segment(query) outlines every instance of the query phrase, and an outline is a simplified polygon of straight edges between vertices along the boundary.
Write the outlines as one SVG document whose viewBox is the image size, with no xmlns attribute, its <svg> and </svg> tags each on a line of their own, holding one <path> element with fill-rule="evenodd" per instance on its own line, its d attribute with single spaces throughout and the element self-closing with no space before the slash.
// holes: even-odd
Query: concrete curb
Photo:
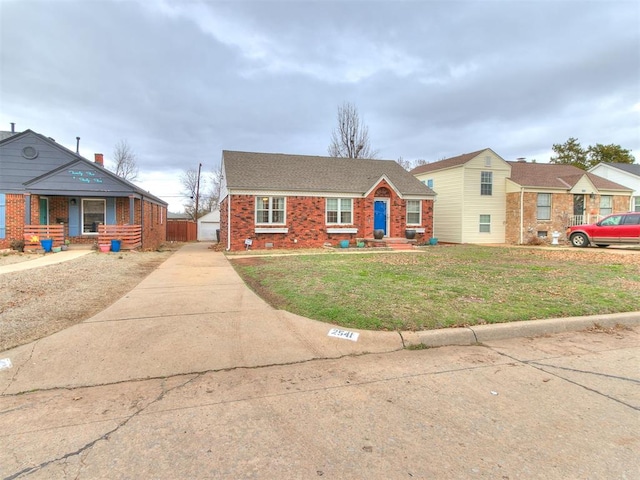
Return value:
<svg viewBox="0 0 640 480">
<path fill-rule="evenodd" d="M 422 344 L 429 347 L 434 347 L 460 345 L 467 345 L 520 337 L 532 337 L 574 331 L 580 331 L 596 326 L 611 328 L 621 325 L 631 327 L 640 326 L 640 312 L 627 312 L 623 313 L 601 315 L 525 321 L 500 324 L 483 325 L 461 328 L 444 329 L 431 331 L 405 332 L 401 334 L 405 346 L 417 345 Z"/>
</svg>

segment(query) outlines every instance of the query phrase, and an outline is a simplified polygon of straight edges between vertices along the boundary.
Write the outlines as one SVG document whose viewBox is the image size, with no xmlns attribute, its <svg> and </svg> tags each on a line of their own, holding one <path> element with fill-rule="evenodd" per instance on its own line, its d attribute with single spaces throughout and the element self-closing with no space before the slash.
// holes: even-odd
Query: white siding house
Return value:
<svg viewBox="0 0 640 480">
<path fill-rule="evenodd" d="M 629 211 L 633 211 L 640 212 L 640 164 L 603 163 L 601 163 L 589 169 L 589 172 L 634 190 L 630 200 Z"/>
<path fill-rule="evenodd" d="M 506 180 L 510 175 L 512 166 L 490 149 L 485 149 L 417 167 L 411 171 L 413 175 L 435 191 L 437 196 L 434 206 L 434 235 L 440 242 L 457 243 L 505 243 L 506 205 Z"/>
</svg>

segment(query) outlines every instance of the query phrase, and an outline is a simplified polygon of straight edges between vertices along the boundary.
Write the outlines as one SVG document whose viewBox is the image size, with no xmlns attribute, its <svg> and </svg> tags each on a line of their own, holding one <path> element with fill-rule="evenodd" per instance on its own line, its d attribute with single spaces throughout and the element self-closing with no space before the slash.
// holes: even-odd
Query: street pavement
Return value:
<svg viewBox="0 0 640 480">
<path fill-rule="evenodd" d="M 329 335 L 333 326 L 272 309 L 245 287 L 223 256 L 195 243 L 179 250 L 127 295 L 86 322 L 30 344 L 0 353 L 0 478 L 8 478 L 446 478 L 639 478 L 640 342 L 639 315 L 545 321 L 514 328 L 453 329 L 448 332 L 408 333 L 350 331 L 351 338 Z M 421 343 L 439 348 L 406 351 L 402 346 Z"/>
</svg>

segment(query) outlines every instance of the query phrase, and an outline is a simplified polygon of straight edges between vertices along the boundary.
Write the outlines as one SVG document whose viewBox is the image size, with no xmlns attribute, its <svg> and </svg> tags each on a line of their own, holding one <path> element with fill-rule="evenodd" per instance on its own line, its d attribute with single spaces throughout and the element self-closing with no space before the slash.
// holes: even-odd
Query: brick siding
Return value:
<svg viewBox="0 0 640 480">
<path fill-rule="evenodd" d="M 406 226 L 406 202 L 398 196 L 385 182 L 381 182 L 378 188 L 365 198 L 353 199 L 353 223 L 349 225 L 326 225 L 325 220 L 326 197 L 290 196 L 286 197 L 286 223 L 287 233 L 255 233 L 255 195 L 232 195 L 230 216 L 232 222 L 230 250 L 236 251 L 245 249 L 245 239 L 252 239 L 252 249 L 274 248 L 278 249 L 301 248 L 318 248 L 328 243 L 335 246 L 342 240 L 348 240 L 353 247 L 358 238 L 373 238 L 373 217 L 374 199 L 385 195 L 389 200 L 389 210 L 390 226 L 389 237 L 404 237 Z M 422 200 L 422 225 L 425 229 L 425 233 L 415 235 L 418 243 L 430 240 L 433 232 L 433 201 Z M 226 245 L 227 239 L 229 196 L 221 203 L 221 243 Z M 358 228 L 358 234 L 343 233 L 328 233 L 327 228 Z"/>
<path fill-rule="evenodd" d="M 526 192 L 523 196 L 523 244 L 527 244 L 537 237 L 539 232 L 546 232 L 548 242 L 551 242 L 553 231 L 561 232 L 560 240 L 566 240 L 565 232 L 573 213 L 573 194 L 567 193 L 552 193 L 551 206 L 551 220 L 537 220 L 537 192 Z M 520 244 L 520 193 L 507 193 L 506 206 L 506 223 L 505 242 L 511 244 Z M 585 196 L 585 212 L 589 215 L 600 215 L 600 195 L 596 195 L 592 200 L 589 196 Z M 613 212 L 622 212 L 628 210 L 629 196 L 613 196 Z"/>
<path fill-rule="evenodd" d="M 144 211 L 145 221 L 143 225 L 143 250 L 154 250 L 166 241 L 166 224 L 167 208 L 144 200 Z M 25 195 L 19 194 L 6 194 L 6 235 L 4 239 L 0 239 L 0 249 L 10 248 L 11 240 L 19 240 L 23 239 L 25 210 Z M 69 238 L 73 244 L 93 244 L 97 240 L 96 236 L 81 235 L 76 237 L 69 237 L 68 222 L 68 197 L 60 196 L 49 196 L 49 224 L 65 223 L 65 238 Z M 122 225 L 129 223 L 129 197 L 116 198 L 116 223 Z M 39 195 L 31 195 L 31 224 L 39 224 Z M 135 198 L 135 224 L 139 225 L 141 221 L 140 200 Z"/>
</svg>

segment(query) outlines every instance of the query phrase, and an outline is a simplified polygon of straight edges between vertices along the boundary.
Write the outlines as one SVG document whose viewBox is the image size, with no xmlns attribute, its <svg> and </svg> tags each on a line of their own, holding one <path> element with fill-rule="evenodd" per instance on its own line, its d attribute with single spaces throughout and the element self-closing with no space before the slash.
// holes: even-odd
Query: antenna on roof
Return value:
<svg viewBox="0 0 640 480">
<path fill-rule="evenodd" d="M 80 137 L 78 137 L 80 136 L 76 137 L 77 142 L 76 153 L 79 154 L 79 149 Z"/>
</svg>

